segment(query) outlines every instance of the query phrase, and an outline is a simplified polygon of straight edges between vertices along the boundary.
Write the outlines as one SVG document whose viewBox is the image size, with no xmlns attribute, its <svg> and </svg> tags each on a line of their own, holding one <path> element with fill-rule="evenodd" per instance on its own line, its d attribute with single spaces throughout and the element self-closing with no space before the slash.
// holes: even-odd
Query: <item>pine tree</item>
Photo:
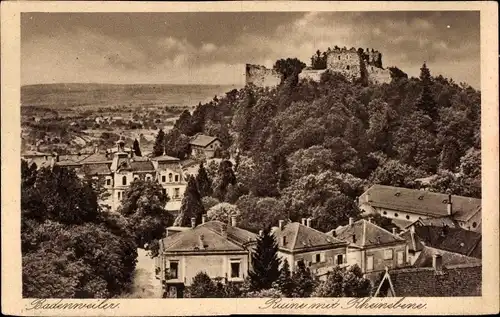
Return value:
<svg viewBox="0 0 500 317">
<path fill-rule="evenodd" d="M 156 137 L 155 143 L 153 149 L 153 156 L 155 157 L 163 155 L 164 151 L 164 144 L 165 134 L 162 129 L 160 129 L 157 136 Z"/>
<path fill-rule="evenodd" d="M 204 213 L 204 208 L 202 203 L 200 194 L 197 187 L 195 178 L 190 175 L 184 196 L 182 200 L 181 207 L 178 215 L 174 222 L 174 226 L 190 226 L 192 217 L 196 218 L 196 223 L 201 223 L 201 218 Z"/>
<path fill-rule="evenodd" d="M 212 185 L 204 166 L 203 162 L 201 162 L 199 168 L 198 173 L 196 176 L 196 181 L 200 195 L 201 197 L 210 196 L 212 195 Z"/>
<path fill-rule="evenodd" d="M 432 95 L 432 78 L 429 70 L 425 63 L 424 63 L 421 69 L 420 79 L 422 86 L 422 91 L 420 96 L 417 102 L 417 107 L 432 118 L 433 120 L 437 119 L 437 106 L 435 101 Z"/>
<path fill-rule="evenodd" d="M 267 289 L 271 288 L 273 283 L 277 280 L 280 274 L 279 270 L 280 260 L 277 255 L 278 247 L 276 240 L 273 234 L 271 233 L 269 228 L 265 228 L 261 236 L 258 237 L 255 251 L 252 255 L 252 270 L 249 274 L 252 290 L 257 291 L 263 289 Z"/>
<path fill-rule="evenodd" d="M 295 284 L 295 287 L 292 296 L 295 297 L 301 297 L 299 298 L 309 297 L 314 290 L 316 285 L 316 283 L 309 270 L 305 265 L 303 261 L 299 261 L 297 269 L 293 274 L 292 279 Z"/>
<path fill-rule="evenodd" d="M 274 283 L 274 287 L 278 289 L 287 297 L 291 297 L 293 293 L 294 287 L 295 289 L 295 284 L 291 276 L 290 268 L 287 259 L 285 259 L 280 270 L 280 273 L 278 278 Z"/>
<path fill-rule="evenodd" d="M 137 139 L 135 139 L 133 143 L 133 149 L 135 156 L 137 156 L 141 157 L 142 155 L 139 145 L 139 143 Z"/>
</svg>

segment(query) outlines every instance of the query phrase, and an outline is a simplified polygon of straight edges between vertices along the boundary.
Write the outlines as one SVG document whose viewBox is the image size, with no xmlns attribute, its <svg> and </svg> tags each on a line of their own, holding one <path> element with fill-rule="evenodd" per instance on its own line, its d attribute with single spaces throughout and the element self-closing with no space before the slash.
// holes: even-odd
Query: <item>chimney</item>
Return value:
<svg viewBox="0 0 500 317">
<path fill-rule="evenodd" d="M 306 222 L 307 220 L 307 227 L 311 227 L 312 218 L 311 220 L 311 218 L 307 218 Z"/>
<path fill-rule="evenodd" d="M 393 235 L 397 235 L 397 228 L 395 227 L 392 228 L 392 233 Z"/>
<path fill-rule="evenodd" d="M 306 218 L 302 218 L 302 225 L 306 225 Z"/>
<path fill-rule="evenodd" d="M 205 223 L 207 219 L 207 217 L 204 213 L 202 216 L 202 223 Z"/>
<path fill-rule="evenodd" d="M 283 230 L 284 224 L 284 220 L 279 220 L 278 223 L 279 230 Z"/>
<path fill-rule="evenodd" d="M 452 203 L 452 198 L 450 193 L 448 196 L 447 210 L 447 214 L 450 216 L 451 216 L 453 212 Z"/>
<path fill-rule="evenodd" d="M 236 217 L 237 216 L 233 215 L 231 217 L 231 225 L 232 227 L 236 227 L 237 226 L 237 222 Z"/>
<path fill-rule="evenodd" d="M 349 217 L 349 225 L 352 226 L 354 221 L 353 218 L 354 217 Z"/>
<path fill-rule="evenodd" d="M 195 217 L 191 217 L 191 228 L 195 228 L 196 226 L 196 218 Z"/>
<path fill-rule="evenodd" d="M 352 236 L 352 243 L 356 243 L 356 236 L 354 233 Z"/>
<path fill-rule="evenodd" d="M 437 273 L 442 271 L 442 256 L 439 254 L 434 254 L 433 259 L 433 267 Z"/>
<path fill-rule="evenodd" d="M 413 225 L 411 226 L 410 227 L 410 232 L 413 234 L 415 234 L 415 226 Z"/>
<path fill-rule="evenodd" d="M 369 223 L 372 223 L 372 217 L 369 217 L 368 220 Z"/>
<path fill-rule="evenodd" d="M 259 236 L 263 236 L 263 230 L 259 230 Z"/>
<path fill-rule="evenodd" d="M 223 223 L 221 227 L 221 233 L 225 238 L 227 235 L 227 225 Z"/>
<path fill-rule="evenodd" d="M 205 246 L 204 235 L 200 235 L 199 238 L 199 249 L 201 249 L 201 250 L 205 249 Z"/>
</svg>

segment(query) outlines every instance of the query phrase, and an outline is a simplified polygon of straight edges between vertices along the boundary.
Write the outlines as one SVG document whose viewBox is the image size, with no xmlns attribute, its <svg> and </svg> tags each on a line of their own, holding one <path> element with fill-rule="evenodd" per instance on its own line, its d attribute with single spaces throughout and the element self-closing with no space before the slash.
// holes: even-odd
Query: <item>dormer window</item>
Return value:
<svg viewBox="0 0 500 317">
<path fill-rule="evenodd" d="M 422 195 L 418 197 L 419 200 L 423 200 L 424 196 Z"/>
<path fill-rule="evenodd" d="M 395 195 L 397 197 L 398 197 L 402 194 L 400 192 L 396 192 Z"/>
</svg>

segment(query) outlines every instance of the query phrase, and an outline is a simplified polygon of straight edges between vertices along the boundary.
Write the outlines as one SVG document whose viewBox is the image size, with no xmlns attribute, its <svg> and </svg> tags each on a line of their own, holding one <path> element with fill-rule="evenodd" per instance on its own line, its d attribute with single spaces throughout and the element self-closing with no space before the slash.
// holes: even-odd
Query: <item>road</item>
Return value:
<svg viewBox="0 0 500 317">
<path fill-rule="evenodd" d="M 162 298 L 162 291 L 160 281 L 155 278 L 154 269 L 154 259 L 150 258 L 147 253 L 144 249 L 138 249 L 138 261 L 136 267 L 135 274 L 131 294 L 129 294 L 125 297 L 132 298 Z"/>
</svg>

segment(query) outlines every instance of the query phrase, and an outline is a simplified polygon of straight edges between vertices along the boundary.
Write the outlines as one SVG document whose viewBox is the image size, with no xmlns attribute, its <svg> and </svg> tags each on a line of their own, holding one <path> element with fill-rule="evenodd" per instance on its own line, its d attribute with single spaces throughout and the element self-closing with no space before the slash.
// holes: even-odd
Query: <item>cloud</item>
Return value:
<svg viewBox="0 0 500 317">
<path fill-rule="evenodd" d="M 115 34 L 115 24 L 121 21 L 119 16 L 113 16 L 114 24 L 104 25 L 106 15 L 85 26 L 80 25 L 84 18 L 70 20 L 63 29 L 55 26 L 63 24 L 61 19 L 47 19 L 47 23 L 54 23 L 52 28 L 39 24 L 28 35 L 22 36 L 22 83 L 56 82 L 203 83 L 223 84 L 244 82 L 244 63 L 254 63 L 270 65 L 279 58 L 296 57 L 307 63 L 317 49 L 325 50 L 336 45 L 350 47 L 374 48 L 382 52 L 385 66 L 397 66 L 412 75 L 418 75 L 419 68 L 424 61 L 428 62 L 434 75 L 443 70 L 445 77 L 453 77 L 456 81 L 468 79 L 475 87 L 479 85 L 478 76 L 471 76 L 469 72 L 479 73 L 479 49 L 479 15 L 473 13 L 387 12 L 309 12 L 290 15 L 276 13 L 228 14 L 208 15 L 180 15 L 167 19 L 157 15 L 138 20 L 132 15 L 127 15 L 125 21 L 133 20 L 133 25 L 140 25 L 141 32 L 132 28 L 125 33 Z M 32 36 L 35 31 L 44 28 L 45 32 Z M 37 24 L 44 20 L 37 15 Z M 454 27 L 447 29 L 448 23 Z M 163 21 L 170 21 L 168 26 Z"/>
</svg>

